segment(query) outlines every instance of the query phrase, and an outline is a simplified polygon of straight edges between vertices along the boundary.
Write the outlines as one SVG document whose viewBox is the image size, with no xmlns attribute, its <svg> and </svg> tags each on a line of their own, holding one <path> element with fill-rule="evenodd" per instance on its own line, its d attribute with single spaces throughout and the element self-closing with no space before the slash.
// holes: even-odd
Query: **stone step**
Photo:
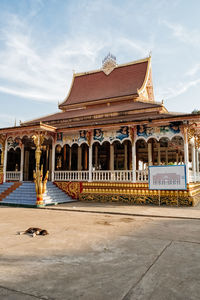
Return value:
<svg viewBox="0 0 200 300">
<path fill-rule="evenodd" d="M 27 182 L 23 182 L 18 188 L 3 199 L 2 203 L 10 204 L 23 205 L 32 205 L 30 206 L 36 205 L 36 197 L 35 184 L 31 182 L 31 183 Z M 77 200 L 74 200 L 70 197 L 63 191 L 56 186 L 51 182 L 47 182 L 46 192 L 43 197 L 44 205 L 47 205 L 61 203 L 73 202 Z M 9 188 L 10 186 L 6 187 Z"/>
</svg>

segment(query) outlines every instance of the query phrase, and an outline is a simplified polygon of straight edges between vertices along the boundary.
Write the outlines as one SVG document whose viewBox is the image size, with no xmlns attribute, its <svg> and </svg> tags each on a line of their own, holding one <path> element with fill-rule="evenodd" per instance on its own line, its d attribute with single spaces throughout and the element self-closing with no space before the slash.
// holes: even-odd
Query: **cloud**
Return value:
<svg viewBox="0 0 200 300">
<path fill-rule="evenodd" d="M 2 126 L 3 127 L 7 127 L 16 125 L 15 124 L 15 121 L 17 125 L 17 123 L 16 116 L 8 114 L 4 114 L 0 113 L 0 118 Z"/>
<path fill-rule="evenodd" d="M 197 74 L 200 69 L 200 64 L 195 64 L 192 68 L 187 71 L 185 75 L 189 76 L 193 76 Z"/>
<path fill-rule="evenodd" d="M 161 21 L 161 23 L 171 30 L 174 37 L 178 38 L 178 40 L 187 44 L 189 44 L 196 47 L 196 46 L 199 47 L 200 45 L 200 32 L 196 30 L 189 30 L 180 24 L 174 23 L 169 22 L 165 20 Z"/>
<path fill-rule="evenodd" d="M 89 35 L 83 32 L 81 34 L 73 36 L 64 36 L 60 43 L 55 44 L 47 49 L 46 45 L 41 46 L 40 42 L 32 33 L 30 25 L 20 19 L 15 15 L 9 15 L 9 24 L 1 29 L 0 63 L 0 91 L 7 94 L 19 96 L 24 98 L 56 103 L 64 99 L 71 84 L 73 69 L 77 72 L 86 71 L 102 67 L 95 64 L 102 61 L 102 51 L 108 51 L 113 47 L 118 50 L 123 48 L 127 49 L 132 53 L 139 53 L 140 56 L 147 56 L 150 48 L 148 42 L 144 43 L 139 40 L 126 38 L 119 35 L 117 39 L 113 42 L 108 32 L 106 36 L 93 37 L 93 34 Z"/>
<path fill-rule="evenodd" d="M 192 87 L 194 87 L 200 84 L 200 78 L 197 78 L 197 79 L 185 82 L 181 82 L 177 83 L 175 87 L 170 87 L 166 89 L 159 89 L 158 92 L 158 98 L 163 98 L 167 100 L 174 98 L 180 95 L 185 93 L 186 92 Z"/>
<path fill-rule="evenodd" d="M 66 93 L 66 82 L 68 82 L 68 89 L 72 79 L 72 70 L 76 64 L 81 68 L 85 69 L 85 64 L 89 65 L 95 61 L 97 55 L 101 48 L 95 41 L 79 40 L 75 38 L 63 41 L 61 45 L 56 45 L 47 52 L 42 53 L 36 44 L 34 39 L 26 29 L 26 25 L 19 21 L 16 16 L 13 16 L 11 21 L 15 26 L 12 28 L 4 28 L 1 32 L 2 34 L 3 46 L 0 51 L 0 91 L 9 94 L 44 101 L 54 101 L 56 102 L 64 98 Z"/>
</svg>

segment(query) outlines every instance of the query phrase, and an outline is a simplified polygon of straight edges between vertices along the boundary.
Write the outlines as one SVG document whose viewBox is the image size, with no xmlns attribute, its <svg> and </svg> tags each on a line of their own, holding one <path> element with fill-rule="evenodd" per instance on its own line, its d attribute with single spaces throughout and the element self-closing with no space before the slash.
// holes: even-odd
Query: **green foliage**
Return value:
<svg viewBox="0 0 200 300">
<path fill-rule="evenodd" d="M 200 110 L 194 109 L 192 112 L 192 114 L 200 114 Z"/>
</svg>

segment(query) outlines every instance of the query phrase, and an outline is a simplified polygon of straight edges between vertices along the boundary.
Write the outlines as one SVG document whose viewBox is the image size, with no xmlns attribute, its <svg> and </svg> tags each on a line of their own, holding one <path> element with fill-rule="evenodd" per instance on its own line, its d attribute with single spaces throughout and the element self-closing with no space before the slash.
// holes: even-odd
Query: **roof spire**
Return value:
<svg viewBox="0 0 200 300">
<path fill-rule="evenodd" d="M 109 52 L 107 56 L 102 60 L 102 69 L 106 75 L 109 75 L 117 65 L 116 62 L 116 57 L 112 54 Z"/>
</svg>

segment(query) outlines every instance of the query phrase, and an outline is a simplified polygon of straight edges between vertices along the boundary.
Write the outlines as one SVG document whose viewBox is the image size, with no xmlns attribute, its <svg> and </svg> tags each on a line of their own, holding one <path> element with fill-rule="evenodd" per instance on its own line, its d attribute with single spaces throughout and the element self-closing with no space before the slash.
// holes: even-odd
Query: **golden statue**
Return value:
<svg viewBox="0 0 200 300">
<path fill-rule="evenodd" d="M 36 205 L 39 206 L 43 206 L 43 195 L 46 191 L 46 186 L 48 178 L 49 171 L 47 171 L 43 182 L 43 164 L 40 171 L 40 160 L 42 151 L 41 150 L 41 146 L 44 140 L 44 136 L 41 134 L 38 135 L 35 135 L 32 137 L 36 146 L 35 156 L 36 162 L 36 170 L 33 171 L 33 175 L 35 186 L 36 193 L 37 197 Z"/>
</svg>

